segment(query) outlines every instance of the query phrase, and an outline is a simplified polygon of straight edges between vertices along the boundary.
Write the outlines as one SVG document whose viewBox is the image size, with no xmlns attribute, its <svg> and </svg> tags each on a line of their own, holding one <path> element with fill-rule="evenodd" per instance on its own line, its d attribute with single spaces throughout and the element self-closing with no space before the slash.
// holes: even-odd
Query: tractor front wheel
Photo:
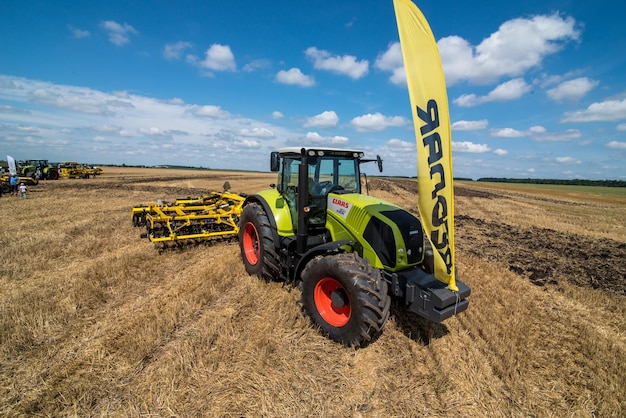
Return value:
<svg viewBox="0 0 626 418">
<path fill-rule="evenodd" d="M 240 220 L 240 228 L 238 236 L 241 253 L 246 271 L 250 274 L 256 274 L 260 278 L 267 281 L 276 280 L 279 278 L 279 262 L 274 241 L 274 238 L 268 216 L 260 205 L 256 203 L 250 203 L 244 207 Z"/>
<path fill-rule="evenodd" d="M 54 180 L 58 180 L 59 178 L 59 172 L 55 169 L 49 169 L 48 174 L 48 179 Z"/>
<path fill-rule="evenodd" d="M 355 253 L 342 253 L 333 255 L 315 257 L 308 263 L 302 273 L 302 303 L 304 311 L 326 336 L 335 341 L 348 346 L 362 347 L 368 344 L 380 334 L 385 323 L 389 316 L 391 300 L 387 288 L 387 283 L 382 278 L 379 270 L 371 267 L 368 260 L 361 258 Z"/>
</svg>

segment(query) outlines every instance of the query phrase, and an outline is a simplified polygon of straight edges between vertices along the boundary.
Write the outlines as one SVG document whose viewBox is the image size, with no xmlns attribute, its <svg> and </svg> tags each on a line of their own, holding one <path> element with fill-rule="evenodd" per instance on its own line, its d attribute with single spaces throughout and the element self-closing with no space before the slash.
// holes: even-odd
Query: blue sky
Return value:
<svg viewBox="0 0 626 418">
<path fill-rule="evenodd" d="M 370 158 L 380 153 L 388 175 L 416 176 L 415 141 L 392 0 L 294 1 L 61 1 L 5 0 L 0 3 L 0 158 L 7 154 L 19 159 L 39 159 L 107 164 L 170 164 L 269 171 L 269 152 L 282 146 L 315 145 L 363 149 Z M 577 1 L 556 0 L 512 2 L 479 0 L 438 2 L 415 1 L 431 25 L 440 50 L 447 85 L 452 125 L 454 176 L 467 177 L 626 179 L 626 4 L 621 0 Z"/>
</svg>

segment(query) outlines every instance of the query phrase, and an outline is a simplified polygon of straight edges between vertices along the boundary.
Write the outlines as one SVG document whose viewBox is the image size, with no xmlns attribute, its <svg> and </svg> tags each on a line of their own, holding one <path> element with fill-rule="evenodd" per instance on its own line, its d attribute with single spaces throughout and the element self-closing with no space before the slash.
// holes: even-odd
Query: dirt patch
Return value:
<svg viewBox="0 0 626 418">
<path fill-rule="evenodd" d="M 528 278 L 537 285 L 556 284 L 563 280 L 581 286 L 610 291 L 626 296 L 626 244 L 608 239 L 599 240 L 579 235 L 566 233 L 538 227 L 525 228 L 479 219 L 464 215 L 456 215 L 455 220 L 456 245 L 459 250 L 464 251 L 486 260 L 506 263 L 511 271 Z"/>
</svg>

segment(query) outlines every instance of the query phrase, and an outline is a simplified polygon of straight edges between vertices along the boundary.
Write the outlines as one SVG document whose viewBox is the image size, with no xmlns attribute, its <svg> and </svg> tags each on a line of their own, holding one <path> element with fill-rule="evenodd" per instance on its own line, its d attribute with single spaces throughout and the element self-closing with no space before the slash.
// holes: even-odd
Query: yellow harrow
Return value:
<svg viewBox="0 0 626 418">
<path fill-rule="evenodd" d="M 145 237 L 156 244 L 161 243 L 165 246 L 171 243 L 179 243 L 184 240 L 192 240 L 199 241 L 215 239 L 227 239 L 236 238 L 239 231 L 238 223 L 246 195 L 227 192 L 230 187 L 226 182 L 223 192 L 210 192 L 195 198 L 177 199 L 173 204 L 159 201 L 155 203 L 133 207 L 131 215 L 132 224 L 137 227 L 145 226 L 147 230 Z"/>
</svg>

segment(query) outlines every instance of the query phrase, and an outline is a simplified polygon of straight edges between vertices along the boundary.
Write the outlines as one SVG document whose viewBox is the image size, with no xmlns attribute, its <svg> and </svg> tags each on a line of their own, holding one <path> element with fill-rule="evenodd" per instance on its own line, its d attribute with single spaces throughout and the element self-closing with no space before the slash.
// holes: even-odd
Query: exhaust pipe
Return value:
<svg viewBox="0 0 626 418">
<path fill-rule="evenodd" d="M 301 148 L 301 162 L 299 167 L 298 180 L 298 209 L 297 207 L 298 218 L 296 238 L 297 251 L 300 255 L 307 251 L 308 226 L 307 218 L 308 214 L 308 197 L 309 193 L 308 172 L 308 159 L 305 148 Z"/>
</svg>

